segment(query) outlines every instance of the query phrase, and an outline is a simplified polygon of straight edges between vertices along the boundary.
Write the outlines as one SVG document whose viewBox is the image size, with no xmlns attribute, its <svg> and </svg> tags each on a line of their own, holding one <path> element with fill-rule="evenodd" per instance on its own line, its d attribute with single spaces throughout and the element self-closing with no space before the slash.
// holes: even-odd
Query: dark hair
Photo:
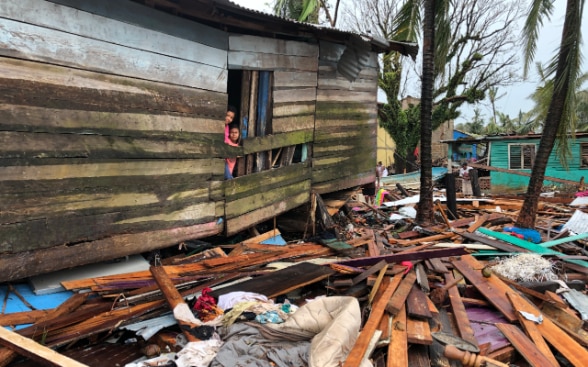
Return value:
<svg viewBox="0 0 588 367">
<path fill-rule="evenodd" d="M 240 131 L 239 125 L 236 123 L 232 123 L 230 124 L 229 125 L 229 130 L 233 129 L 234 128 L 239 129 Z"/>
<path fill-rule="evenodd" d="M 233 112 L 235 114 L 237 113 L 236 108 L 232 105 L 228 105 L 227 110 L 227 112 Z"/>
</svg>

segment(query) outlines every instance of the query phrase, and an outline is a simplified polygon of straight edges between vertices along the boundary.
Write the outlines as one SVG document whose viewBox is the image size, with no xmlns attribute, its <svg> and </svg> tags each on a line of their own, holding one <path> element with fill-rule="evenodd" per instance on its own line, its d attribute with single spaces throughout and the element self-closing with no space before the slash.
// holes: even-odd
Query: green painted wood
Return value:
<svg viewBox="0 0 588 367">
<path fill-rule="evenodd" d="M 581 177 L 587 178 L 587 169 L 581 167 L 581 145 L 588 143 L 588 136 L 577 136 L 576 139 L 570 139 L 570 147 L 571 155 L 567 163 L 567 168 L 561 162 L 555 150 L 550 154 L 545 174 L 546 177 L 557 177 L 572 181 L 580 181 Z M 510 139 L 502 137 L 498 140 L 491 140 L 490 163 L 493 167 L 509 169 L 508 154 L 508 144 L 535 144 L 538 150 L 539 140 L 540 136 L 535 137 L 520 139 Z M 525 192 L 530 178 L 503 172 L 495 172 L 491 172 L 492 192 Z M 543 182 L 546 187 L 561 185 L 547 180 Z M 531 173 L 531 169 L 520 169 L 521 172 Z"/>
<path fill-rule="evenodd" d="M 588 238 L 588 232 L 584 233 L 578 235 L 570 236 L 554 240 L 545 242 L 539 244 L 541 247 L 548 248 L 555 246 L 559 244 L 570 242 L 583 239 Z"/>
<path fill-rule="evenodd" d="M 482 227 L 477 230 L 484 234 L 491 236 L 495 238 L 512 244 L 526 249 L 538 254 L 545 255 L 549 255 L 561 257 L 562 260 L 568 262 L 586 267 L 588 267 L 588 262 L 583 260 L 567 259 L 565 257 L 566 255 L 560 252 L 545 248 L 540 245 L 527 241 L 518 238 L 514 236 L 510 235 L 506 233 L 496 232 Z"/>
</svg>

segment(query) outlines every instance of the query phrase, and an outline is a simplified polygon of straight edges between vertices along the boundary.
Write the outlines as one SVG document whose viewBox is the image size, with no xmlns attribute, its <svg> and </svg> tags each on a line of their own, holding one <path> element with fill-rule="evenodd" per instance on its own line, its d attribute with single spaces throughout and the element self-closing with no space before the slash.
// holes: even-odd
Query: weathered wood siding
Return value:
<svg viewBox="0 0 588 367">
<path fill-rule="evenodd" d="M 53 259 L 69 267 L 168 246 L 189 239 L 218 233 L 223 227 L 216 222 L 223 214 L 222 198 L 223 155 L 227 149 L 222 139 L 223 119 L 227 103 L 226 87 L 228 34 L 129 2 L 106 7 L 103 2 L 66 0 L 57 1 L 77 8 L 40 0 L 0 2 L 0 190 L 0 268 L 13 270 L 0 276 L 0 280 L 39 273 L 48 267 L 31 268 L 31 262 Z M 47 251 L 54 246 L 60 250 L 56 255 Z"/>
<path fill-rule="evenodd" d="M 299 42 L 233 34 L 229 38 L 229 49 L 228 62 L 231 69 L 272 71 L 273 77 L 271 120 L 272 134 L 260 137 L 253 137 L 243 140 L 244 154 L 260 152 L 312 142 L 314 135 L 314 126 L 318 62 L 318 45 Z M 309 201 L 311 184 L 311 170 L 309 161 L 238 177 L 225 183 L 226 217 L 227 234 L 234 234 L 255 224 L 265 221 L 305 203 Z"/>
<path fill-rule="evenodd" d="M 571 141 L 570 146 L 571 155 L 567 163 L 567 169 L 562 163 L 559 158 L 555 149 L 551 152 L 546 170 L 545 176 L 560 178 L 572 181 L 580 181 L 581 177 L 588 178 L 588 169 L 581 167 L 581 143 L 588 143 L 588 137 L 583 136 Z M 490 157 L 490 165 L 499 168 L 509 169 L 509 144 L 534 144 L 536 151 L 539 147 L 539 138 L 519 139 L 512 139 L 504 138 L 499 140 L 491 140 Z M 494 171 L 490 171 L 491 193 L 503 193 L 505 192 L 518 193 L 526 192 L 529 181 L 529 177 Z M 562 185 L 549 181 L 544 181 L 544 186 Z M 531 169 L 520 169 L 517 171 L 531 173 Z"/>
<path fill-rule="evenodd" d="M 337 74 L 337 63 L 346 46 L 320 41 L 320 55 L 314 144 L 313 149 L 313 189 L 320 193 L 331 192 L 371 182 L 375 180 L 377 119 L 377 62 L 376 55 L 372 54 L 369 67 L 364 68 L 356 80 L 352 82 Z"/>
</svg>

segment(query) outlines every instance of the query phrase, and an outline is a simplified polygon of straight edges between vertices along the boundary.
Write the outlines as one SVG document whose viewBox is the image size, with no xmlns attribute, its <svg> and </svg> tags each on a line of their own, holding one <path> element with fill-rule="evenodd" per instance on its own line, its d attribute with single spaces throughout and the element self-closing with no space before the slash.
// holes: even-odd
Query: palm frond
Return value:
<svg viewBox="0 0 588 367">
<path fill-rule="evenodd" d="M 392 34 L 394 40 L 403 41 L 414 42 L 418 41 L 422 22 L 421 15 L 421 0 L 406 0 L 400 8 L 397 15 L 393 20 L 392 26 L 393 30 Z"/>
<path fill-rule="evenodd" d="M 530 5 L 529 14 L 525 22 L 523 29 L 524 55 L 524 77 L 528 75 L 529 66 L 533 61 L 535 56 L 540 27 L 542 26 L 544 21 L 550 19 L 554 9 L 553 0 L 533 0 Z"/>
<path fill-rule="evenodd" d="M 567 167 L 567 160 L 571 155 L 568 137 L 571 132 L 571 138 L 575 138 L 575 133 L 577 124 L 576 103 L 576 93 L 578 89 L 578 84 L 581 80 L 581 66 L 582 62 L 581 45 L 582 41 L 581 28 L 581 23 L 584 4 L 584 0 L 575 1 L 576 8 L 567 10 L 565 24 L 570 28 L 563 33 L 569 35 L 563 39 L 561 47 L 569 50 L 566 60 L 558 60 L 564 64 L 563 72 L 554 81 L 554 92 L 565 90 L 564 106 L 562 116 L 558 131 L 557 153 L 563 165 Z M 554 58 L 549 67 L 553 69 Z"/>
</svg>

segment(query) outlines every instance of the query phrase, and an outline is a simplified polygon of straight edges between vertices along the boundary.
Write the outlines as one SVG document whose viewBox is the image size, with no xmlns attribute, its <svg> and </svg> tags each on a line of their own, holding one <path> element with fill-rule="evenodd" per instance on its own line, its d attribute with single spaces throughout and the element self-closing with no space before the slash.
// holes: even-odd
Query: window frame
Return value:
<svg viewBox="0 0 588 367">
<path fill-rule="evenodd" d="M 537 145 L 533 143 L 508 143 L 508 169 L 515 170 L 519 170 L 526 169 L 531 170 L 533 166 L 536 155 L 536 151 Z M 520 159 L 519 166 L 513 166 L 513 159 L 516 159 L 516 157 L 513 157 L 513 153 L 512 148 L 519 147 L 520 149 Z M 529 153 L 531 154 L 530 158 L 530 162 L 525 162 L 525 154 L 524 147 L 532 147 L 532 151 Z"/>
</svg>

